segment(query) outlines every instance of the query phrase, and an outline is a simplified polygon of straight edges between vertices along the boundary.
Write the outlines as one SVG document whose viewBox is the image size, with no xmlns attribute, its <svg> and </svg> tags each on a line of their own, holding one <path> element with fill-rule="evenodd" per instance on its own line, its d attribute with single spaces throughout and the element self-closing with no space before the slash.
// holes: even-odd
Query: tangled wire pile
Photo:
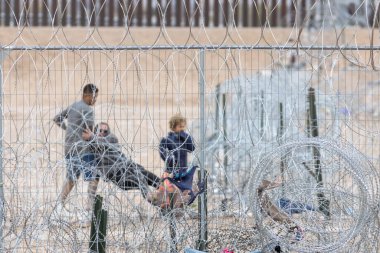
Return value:
<svg viewBox="0 0 380 253">
<path fill-rule="evenodd" d="M 207 118 L 209 137 L 207 144 L 208 152 L 214 156 L 207 156 L 206 165 L 212 168 L 212 180 L 218 184 L 222 184 L 223 178 L 215 177 L 228 166 L 226 172 L 230 182 L 242 186 L 246 185 L 246 182 L 239 180 L 251 170 L 252 164 L 256 164 L 261 152 L 272 147 L 274 142 L 280 143 L 288 139 L 303 138 L 310 135 L 310 128 L 307 124 L 311 104 L 308 100 L 308 89 L 311 77 L 304 69 L 284 68 L 284 69 L 262 72 L 252 76 L 240 76 L 222 83 L 209 98 L 212 104 L 216 100 L 215 114 Z M 316 90 L 314 94 L 316 98 L 315 105 L 316 107 L 319 135 L 333 139 L 340 135 L 339 122 L 339 111 L 337 107 L 337 96 Z M 215 167 L 216 160 L 221 157 L 227 162 Z M 272 91 L 284 91 L 280 93 Z M 224 152 L 223 156 L 218 154 Z"/>
<path fill-rule="evenodd" d="M 316 139 L 302 139 L 297 141 L 287 142 L 262 156 L 258 164 L 257 169 L 253 171 L 250 185 L 251 189 L 257 189 L 250 193 L 254 215 L 259 227 L 263 241 L 277 241 L 282 248 L 299 252 L 332 252 L 351 249 L 357 249 L 360 253 L 366 245 L 371 250 L 377 246 L 378 225 L 379 181 L 378 172 L 366 158 L 350 145 L 339 145 L 334 140 Z M 263 180 L 275 181 L 276 176 L 281 179 L 281 183 L 273 187 L 267 185 L 263 188 Z M 281 207 L 277 210 L 272 210 L 272 204 Z"/>
</svg>

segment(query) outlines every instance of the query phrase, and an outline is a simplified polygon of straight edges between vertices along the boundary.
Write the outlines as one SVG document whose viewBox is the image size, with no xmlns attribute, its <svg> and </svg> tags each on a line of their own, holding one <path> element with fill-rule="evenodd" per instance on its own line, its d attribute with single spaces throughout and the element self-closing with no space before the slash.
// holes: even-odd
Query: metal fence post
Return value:
<svg viewBox="0 0 380 253">
<path fill-rule="evenodd" d="M 318 127 L 317 110 L 316 106 L 315 89 L 310 87 L 308 91 L 309 108 L 310 116 L 310 124 L 311 124 L 310 128 L 312 137 L 319 137 Z M 312 154 L 314 162 L 315 172 L 318 188 L 323 189 L 323 182 L 321 164 L 320 160 L 321 156 L 319 148 L 313 145 L 312 150 Z M 318 196 L 319 208 L 320 211 L 327 216 L 330 216 L 330 201 L 327 199 L 322 190 L 316 195 Z"/>
<path fill-rule="evenodd" d="M 102 253 L 106 252 L 105 250 L 106 244 L 105 237 L 106 237 L 107 215 L 107 211 L 105 211 L 102 207 L 103 202 L 103 198 L 99 195 L 96 195 L 92 218 L 91 224 L 90 237 L 89 248 L 90 252 L 95 252 Z"/>
<path fill-rule="evenodd" d="M 207 239 L 207 185 L 206 181 L 205 160 L 205 98 L 205 70 L 204 72 L 205 64 L 205 48 L 200 49 L 199 58 L 199 94 L 200 104 L 199 110 L 200 120 L 200 140 L 199 144 L 200 150 L 200 155 L 199 159 L 200 165 L 200 172 L 198 175 L 200 176 L 200 180 L 205 182 L 205 192 L 200 195 L 198 201 L 198 210 L 200 218 L 199 223 L 199 237 L 197 245 L 198 249 L 203 251 L 206 249 Z"/>
<path fill-rule="evenodd" d="M 3 252 L 4 248 L 3 239 L 3 229 L 5 221 L 4 212 L 4 203 L 5 203 L 3 187 L 3 133 L 3 61 L 7 54 L 6 53 L 4 49 L 0 49 L 0 252 Z"/>
<path fill-rule="evenodd" d="M 168 214 L 169 221 L 170 239 L 171 239 L 170 246 L 170 253 L 178 253 L 177 246 L 176 224 L 175 220 L 175 216 L 173 212 L 174 210 L 174 206 L 175 198 L 174 200 L 175 193 L 169 193 L 169 199 L 170 203 L 169 210 L 169 216 Z"/>
</svg>

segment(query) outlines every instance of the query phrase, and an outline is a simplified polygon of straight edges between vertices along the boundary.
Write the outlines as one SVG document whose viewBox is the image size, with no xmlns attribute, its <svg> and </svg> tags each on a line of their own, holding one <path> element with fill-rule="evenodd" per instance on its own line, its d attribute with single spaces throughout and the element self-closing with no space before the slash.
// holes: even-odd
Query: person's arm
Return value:
<svg viewBox="0 0 380 253">
<path fill-rule="evenodd" d="M 54 123 L 63 129 L 66 130 L 67 127 L 65 121 L 63 121 L 67 118 L 68 114 L 68 108 L 67 108 L 60 113 L 56 115 L 53 119 Z"/>
<path fill-rule="evenodd" d="M 111 133 L 112 134 L 110 134 L 105 137 L 104 138 L 105 141 L 109 143 L 115 144 L 119 143 L 118 140 L 119 139 L 115 136 L 117 135 L 115 135 Z"/>
<path fill-rule="evenodd" d="M 90 129 L 85 129 L 82 134 L 82 138 L 83 140 L 88 141 L 92 143 L 100 143 L 104 144 L 105 143 L 114 144 L 118 144 L 118 139 L 114 134 L 110 134 L 104 137 L 95 135 Z"/>
<path fill-rule="evenodd" d="M 184 149 L 188 151 L 189 152 L 191 152 L 195 150 L 195 146 L 192 139 L 191 135 L 183 131 L 179 133 L 179 138 L 180 136 L 181 141 L 183 141 L 183 146 L 182 144 L 181 149 Z"/>
<path fill-rule="evenodd" d="M 281 187 L 282 182 L 281 178 L 278 176 L 277 176 L 274 181 L 270 181 L 265 179 L 263 180 L 258 188 L 259 192 L 260 190 L 262 191 L 279 187 L 280 185 Z"/>
<path fill-rule="evenodd" d="M 94 113 L 92 109 L 90 109 L 82 112 L 82 114 L 81 114 L 84 125 L 83 127 L 86 129 L 90 129 L 92 132 L 94 129 L 94 124 L 95 126 L 94 119 Z"/>
<path fill-rule="evenodd" d="M 91 130 L 87 128 L 88 129 L 85 129 L 82 133 L 82 139 L 86 141 L 90 141 L 94 139 L 95 136 Z"/>
<path fill-rule="evenodd" d="M 167 144 L 166 138 L 162 138 L 159 145 L 159 152 L 160 156 L 163 161 L 166 161 L 167 153 L 168 153 Z"/>
<path fill-rule="evenodd" d="M 104 152 L 108 151 L 108 158 L 110 158 L 109 156 L 109 152 L 116 152 L 120 151 L 120 147 L 118 143 L 118 139 L 115 135 L 111 134 L 105 137 L 99 136 L 95 134 L 94 134 L 88 129 L 83 132 L 82 136 L 83 140 L 87 141 L 87 143 L 95 153 L 104 154 Z"/>
<path fill-rule="evenodd" d="M 160 143 L 159 147 L 159 151 L 161 159 L 166 162 L 167 167 L 174 167 L 175 163 L 175 161 L 174 157 L 171 153 L 169 149 L 167 143 L 168 145 L 168 140 L 167 138 L 163 138 Z"/>
</svg>

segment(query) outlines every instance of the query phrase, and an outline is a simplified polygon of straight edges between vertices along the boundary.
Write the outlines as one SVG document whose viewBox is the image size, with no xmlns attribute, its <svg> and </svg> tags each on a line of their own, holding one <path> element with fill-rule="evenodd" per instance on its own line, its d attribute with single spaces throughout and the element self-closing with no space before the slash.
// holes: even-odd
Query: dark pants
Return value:
<svg viewBox="0 0 380 253">
<path fill-rule="evenodd" d="M 126 165 L 119 168 L 115 171 L 106 175 L 106 178 L 116 184 L 120 189 L 125 190 L 130 190 L 139 189 L 142 193 L 145 198 L 149 185 L 155 188 L 159 187 L 161 180 L 158 176 L 151 172 L 146 170 L 144 167 L 139 164 L 132 162 L 128 162 Z"/>
</svg>

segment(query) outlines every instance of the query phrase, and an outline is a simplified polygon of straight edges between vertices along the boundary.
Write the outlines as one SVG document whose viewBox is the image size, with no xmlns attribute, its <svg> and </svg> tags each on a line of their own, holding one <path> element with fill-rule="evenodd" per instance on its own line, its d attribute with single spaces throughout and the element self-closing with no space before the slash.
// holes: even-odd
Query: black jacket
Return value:
<svg viewBox="0 0 380 253">
<path fill-rule="evenodd" d="M 195 146 L 191 136 L 183 131 L 179 133 L 169 132 L 167 137 L 163 138 L 162 139 L 159 146 L 159 150 L 161 159 L 165 161 L 166 167 L 166 171 L 171 173 L 173 172 L 178 173 L 176 172 L 181 172 L 187 169 L 188 165 L 187 157 L 188 153 L 195 150 Z"/>
</svg>

